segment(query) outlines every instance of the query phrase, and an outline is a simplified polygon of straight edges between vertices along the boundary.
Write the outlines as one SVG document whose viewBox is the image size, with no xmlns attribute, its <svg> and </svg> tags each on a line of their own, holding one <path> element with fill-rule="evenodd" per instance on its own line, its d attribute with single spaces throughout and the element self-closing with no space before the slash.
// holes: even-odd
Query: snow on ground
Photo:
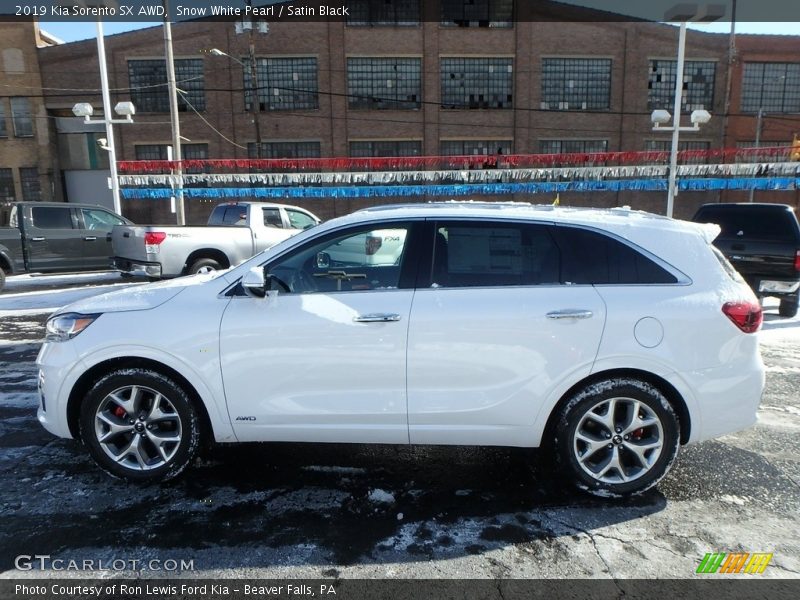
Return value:
<svg viewBox="0 0 800 600">
<path fill-rule="evenodd" d="M 68 304 L 113 290 L 143 284 L 142 280 L 122 281 L 118 272 L 104 272 L 100 273 L 84 273 L 61 275 L 16 275 L 8 278 L 4 291 L 0 296 L 0 317 L 16 316 L 51 313 Z M 55 286 L 72 286 L 62 289 L 51 289 Z"/>
</svg>

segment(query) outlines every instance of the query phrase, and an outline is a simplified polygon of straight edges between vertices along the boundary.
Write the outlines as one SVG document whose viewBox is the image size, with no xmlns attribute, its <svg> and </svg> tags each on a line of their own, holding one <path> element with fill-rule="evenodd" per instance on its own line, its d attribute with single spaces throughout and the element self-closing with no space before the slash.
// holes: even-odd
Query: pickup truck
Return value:
<svg viewBox="0 0 800 600">
<path fill-rule="evenodd" d="M 792 207 L 783 204 L 761 203 L 721 203 L 702 205 L 693 218 L 695 222 L 719 224 L 721 232 L 713 243 L 737 270 L 759 298 L 772 296 L 780 299 L 779 314 L 784 317 L 794 317 L 798 311 L 798 290 L 800 286 L 800 226 Z"/>
<path fill-rule="evenodd" d="M 110 265 L 124 274 L 141 275 L 154 279 L 209 272 L 229 268 L 303 230 L 318 224 L 321 220 L 310 212 L 298 207 L 278 204 L 251 202 L 231 202 L 216 206 L 208 219 L 207 226 L 192 227 L 151 225 L 139 226 L 122 225 L 114 228 L 112 234 L 113 257 Z"/>
<path fill-rule="evenodd" d="M 54 202 L 17 202 L 0 205 L 0 290 L 3 286 L 6 275 L 34 272 L 47 273 L 99 270 L 107 269 L 111 250 L 111 230 L 116 225 L 128 225 L 130 221 L 100 206 L 95 205 Z"/>
</svg>

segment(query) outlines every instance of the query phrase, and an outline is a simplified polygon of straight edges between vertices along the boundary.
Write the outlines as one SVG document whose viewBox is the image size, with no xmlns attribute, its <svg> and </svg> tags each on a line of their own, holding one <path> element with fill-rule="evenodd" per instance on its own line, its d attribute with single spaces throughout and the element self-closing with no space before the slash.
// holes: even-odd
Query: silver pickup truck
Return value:
<svg viewBox="0 0 800 600">
<path fill-rule="evenodd" d="M 299 207 L 278 204 L 250 202 L 232 202 L 219 205 L 211 213 L 207 226 L 196 227 L 151 225 L 147 226 L 122 225 L 114 227 L 111 235 L 113 252 L 111 267 L 120 271 L 125 275 L 144 275 L 151 278 L 163 278 L 200 273 L 229 268 L 303 230 L 316 225 L 321 221 L 314 214 Z"/>
</svg>

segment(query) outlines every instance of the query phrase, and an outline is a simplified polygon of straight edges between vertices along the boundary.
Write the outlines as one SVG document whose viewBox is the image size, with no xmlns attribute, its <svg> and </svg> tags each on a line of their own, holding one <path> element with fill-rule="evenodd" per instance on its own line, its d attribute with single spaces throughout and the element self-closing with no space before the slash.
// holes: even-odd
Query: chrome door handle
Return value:
<svg viewBox="0 0 800 600">
<path fill-rule="evenodd" d="M 97 239 L 96 236 L 87 236 L 83 238 L 85 242 L 86 241 L 94 241 Z"/>
<path fill-rule="evenodd" d="M 565 309 L 563 310 L 553 311 L 546 314 L 547 318 L 556 320 L 563 319 L 586 319 L 592 317 L 593 315 L 592 311 L 588 310 L 574 309 Z"/>
<path fill-rule="evenodd" d="M 353 321 L 361 323 L 382 322 L 395 322 L 400 320 L 401 318 L 399 314 L 369 314 L 365 315 L 360 315 L 353 317 Z"/>
<path fill-rule="evenodd" d="M 44 237 L 32 237 L 31 236 L 30 241 L 35 242 L 45 241 L 47 239 Z"/>
</svg>

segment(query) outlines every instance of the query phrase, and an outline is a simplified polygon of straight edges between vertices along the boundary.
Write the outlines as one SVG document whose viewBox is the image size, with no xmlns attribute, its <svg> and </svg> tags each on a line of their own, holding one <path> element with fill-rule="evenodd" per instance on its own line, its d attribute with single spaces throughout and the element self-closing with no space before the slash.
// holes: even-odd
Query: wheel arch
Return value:
<svg viewBox="0 0 800 600">
<path fill-rule="evenodd" d="M 203 249 L 194 250 L 187 258 L 183 269 L 183 273 L 186 274 L 193 263 L 198 260 L 203 259 L 212 259 L 219 263 L 224 270 L 231 266 L 230 261 L 226 253 L 219 249 L 215 248 L 201 248 Z"/>
<path fill-rule="evenodd" d="M 200 418 L 201 433 L 206 440 L 214 440 L 214 433 L 212 423 L 206 407 L 200 395 L 195 388 L 182 374 L 166 365 L 155 360 L 138 357 L 117 357 L 102 361 L 93 366 L 81 375 L 72 387 L 67 404 L 67 422 L 70 432 L 74 439 L 80 439 L 80 432 L 79 421 L 81 404 L 85 396 L 95 383 L 107 374 L 118 369 L 131 368 L 145 368 L 150 369 L 174 380 L 189 396 Z"/>
<path fill-rule="evenodd" d="M 691 432 L 691 419 L 688 407 L 683 397 L 673 385 L 661 376 L 644 370 L 632 368 L 616 368 L 593 373 L 573 385 L 562 395 L 549 414 L 542 436 L 541 446 L 550 446 L 555 436 L 555 430 L 561 410 L 571 397 L 581 389 L 600 381 L 611 378 L 626 377 L 638 379 L 654 386 L 664 395 L 677 414 L 680 436 L 680 442 L 683 446 L 689 441 Z"/>
</svg>

